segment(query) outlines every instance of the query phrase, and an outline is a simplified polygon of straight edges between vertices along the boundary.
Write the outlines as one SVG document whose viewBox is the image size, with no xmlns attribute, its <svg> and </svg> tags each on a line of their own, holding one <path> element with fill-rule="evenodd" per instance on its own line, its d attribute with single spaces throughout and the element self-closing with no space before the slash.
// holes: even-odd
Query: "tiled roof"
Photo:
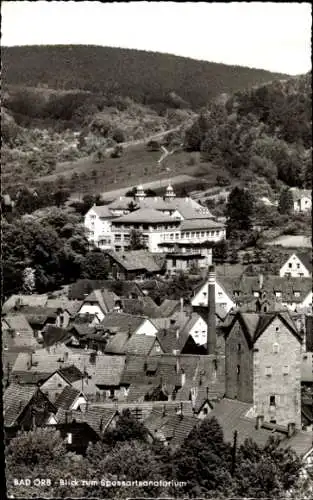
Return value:
<svg viewBox="0 0 313 500">
<path fill-rule="evenodd" d="M 73 365 L 71 366 L 63 367 L 60 369 L 59 370 L 60 374 L 64 376 L 69 383 L 72 383 L 78 380 L 81 380 L 82 376 L 82 372 L 75 366 Z"/>
<path fill-rule="evenodd" d="M 312 289 L 312 282 L 311 278 L 302 278 L 282 277 L 274 275 L 263 275 L 263 284 L 260 283 L 260 277 L 243 275 L 239 276 L 222 276 L 217 276 L 217 282 L 224 290 L 229 297 L 236 303 L 242 304 L 255 302 L 258 299 L 254 296 L 254 292 L 266 292 L 266 298 L 272 303 L 301 303 Z M 197 285 L 195 289 L 195 293 L 200 290 L 207 281 L 206 279 L 201 285 Z M 276 296 L 276 292 L 280 292 L 281 296 L 278 301 Z M 299 292 L 299 297 L 295 296 L 296 292 Z"/>
<path fill-rule="evenodd" d="M 196 425 L 200 425 L 198 418 L 194 416 L 175 414 L 169 414 L 156 409 L 154 409 L 149 417 L 143 422 L 153 436 L 157 437 L 162 436 L 167 440 L 169 440 L 172 446 L 178 446 L 182 444 Z"/>
<path fill-rule="evenodd" d="M 240 311 L 235 315 L 234 315 L 232 323 L 228 331 L 228 333 L 231 329 L 232 324 L 237 320 L 242 321 L 246 329 L 246 333 L 248 334 L 248 339 L 252 345 L 260 336 L 277 316 L 290 330 L 294 335 L 298 337 L 300 341 L 303 340 L 301 336 L 297 329 L 297 328 L 288 312 L 255 313 L 244 313 Z"/>
<path fill-rule="evenodd" d="M 93 205 L 90 210 L 91 210 L 97 214 L 100 218 L 104 218 L 106 219 L 113 218 L 113 217 L 108 205 Z"/>
<path fill-rule="evenodd" d="M 11 384 L 4 393 L 3 398 L 4 425 L 7 427 L 14 426 L 16 423 L 19 417 L 25 408 L 30 402 L 33 397 L 38 390 L 38 387 L 35 385 L 25 385 Z"/>
<path fill-rule="evenodd" d="M 250 438 L 261 447 L 265 445 L 270 436 L 277 436 L 281 438 L 281 447 L 290 447 L 296 451 L 301 456 L 305 454 L 312 446 L 312 435 L 308 432 L 296 431 L 295 435 L 290 438 L 287 437 L 287 432 L 283 432 L 279 431 L 280 427 L 275 431 L 275 424 L 268 429 L 263 427 L 256 429 L 256 419 L 248 418 L 246 415 L 253 405 L 236 400 L 227 399 L 225 398 L 217 403 L 209 414 L 209 418 L 216 417 L 223 430 L 225 442 L 233 442 L 234 431 L 237 430 L 238 445 L 242 445 L 246 438 Z"/>
<path fill-rule="evenodd" d="M 155 303 L 151 297 L 147 296 L 145 297 L 140 297 L 137 299 L 122 299 L 122 309 L 124 313 L 135 315 L 140 315 L 147 316 L 151 318 L 158 316 L 159 312 L 159 307 Z"/>
<path fill-rule="evenodd" d="M 69 300 L 67 297 L 63 296 L 62 297 L 54 298 L 49 298 L 47 301 L 46 306 L 49 308 L 66 310 L 71 315 L 75 315 L 78 311 L 80 309 L 81 305 L 82 302 L 78 300 Z"/>
<path fill-rule="evenodd" d="M 31 295 L 24 295 L 20 294 L 18 295 L 13 295 L 3 304 L 2 309 L 2 313 L 6 313 L 10 311 L 16 307 L 26 306 L 37 307 L 45 307 L 48 297 L 46 294 L 42 295 L 33 294 Z"/>
<path fill-rule="evenodd" d="M 120 217 L 114 220 L 114 224 L 135 223 L 144 223 L 148 224 L 155 223 L 173 223 L 176 221 L 178 224 L 180 221 L 180 219 L 176 219 L 170 216 L 171 215 L 166 215 L 161 212 L 151 208 L 141 208 Z"/>
<path fill-rule="evenodd" d="M 127 354 L 131 354 L 148 355 L 150 352 L 156 340 L 154 336 L 142 335 L 134 334 L 127 342 L 125 346 L 125 353 Z"/>
<path fill-rule="evenodd" d="M 49 320 L 55 320 L 57 317 L 57 309 L 37 306 L 26 306 L 21 308 L 21 311 L 25 316 L 30 325 L 37 326 L 42 326 Z"/>
<path fill-rule="evenodd" d="M 11 313 L 5 316 L 2 320 L 2 331 L 3 335 L 6 330 L 8 336 L 9 334 L 12 338 L 12 342 L 9 343 L 16 346 L 28 346 L 26 347 L 38 346 L 38 343 L 34 336 L 33 330 L 28 322 L 26 318 L 23 314 L 15 313 L 17 314 Z M 3 344 L 6 343 L 4 335 L 2 339 Z M 12 334 L 8 333 L 9 330 L 11 330 Z"/>
<path fill-rule="evenodd" d="M 292 195 L 294 202 L 304 197 L 308 197 L 308 198 L 312 199 L 312 194 L 311 190 L 305 189 L 291 188 L 290 191 Z"/>
<path fill-rule="evenodd" d="M 112 280 L 96 280 L 82 279 L 70 285 L 68 293 L 69 299 L 84 300 L 87 295 L 93 290 L 98 289 L 104 289 L 114 291 L 116 288 L 117 282 Z M 118 284 L 119 290 L 118 295 L 121 297 L 130 297 L 133 293 L 137 296 L 143 296 L 143 293 L 138 285 L 132 281 L 119 281 Z"/>
<path fill-rule="evenodd" d="M 104 313 L 107 313 L 113 311 L 116 302 L 119 298 L 115 293 L 111 291 L 104 288 L 105 289 L 95 289 L 85 298 L 84 303 L 95 303 L 99 305 Z"/>
<path fill-rule="evenodd" d="M 19 354 L 12 370 L 12 374 L 16 374 L 23 379 L 28 373 L 37 374 L 42 378 L 47 378 L 54 372 L 74 365 L 82 373 L 88 374 L 87 386 L 91 390 L 96 391 L 95 386 L 99 385 L 108 386 L 119 386 L 124 368 L 125 360 L 125 356 L 95 355 L 94 351 L 89 351 L 74 349 L 73 350 L 67 349 L 48 353 L 45 349 L 35 351 L 32 356 L 32 361 L 33 365 L 28 370 L 27 363 L 29 360 L 29 355 L 25 353 Z M 76 383 L 80 384 L 80 380 Z"/>
<path fill-rule="evenodd" d="M 312 272 L 312 253 L 303 253 L 297 252 L 296 254 L 299 259 L 305 267 L 311 274 Z"/>
<path fill-rule="evenodd" d="M 131 250 L 126 252 L 121 253 L 121 252 L 108 251 L 106 252 L 110 257 L 127 271 L 141 271 L 154 272 L 156 273 L 161 271 L 164 266 L 165 261 L 165 257 L 160 258 L 156 259 L 156 255 L 152 254 L 146 250 Z"/>
<path fill-rule="evenodd" d="M 116 409 L 112 407 L 108 408 L 95 406 L 86 407 L 86 411 L 73 411 L 67 412 L 63 409 L 59 409 L 56 415 L 56 418 L 59 424 L 69 422 L 75 421 L 81 423 L 85 423 L 99 435 L 101 436 L 117 414 Z"/>
<path fill-rule="evenodd" d="M 104 319 L 102 320 L 101 325 L 106 329 L 110 330 L 111 328 L 115 328 L 117 332 L 126 332 L 131 334 L 135 332 L 143 322 L 144 322 L 145 318 L 141 316 L 135 316 L 128 314 L 117 312 L 113 312 L 106 315 Z"/>
<path fill-rule="evenodd" d="M 61 393 L 57 399 L 55 403 L 56 408 L 61 408 L 65 410 L 69 410 L 70 409 L 72 405 L 81 394 L 81 392 L 77 389 L 71 386 L 66 386 Z"/>
<path fill-rule="evenodd" d="M 129 334 L 126 332 L 117 332 L 109 338 L 105 347 L 105 352 L 109 354 L 124 354 L 125 352 L 125 346 L 129 338 Z"/>
<path fill-rule="evenodd" d="M 175 313 L 180 306 L 180 301 L 178 300 L 165 299 L 159 307 L 158 310 L 158 317 L 168 317 Z"/>
<path fill-rule="evenodd" d="M 197 230 L 202 230 L 211 229 L 213 230 L 218 229 L 222 229 L 226 226 L 224 224 L 220 222 L 214 221 L 211 219 L 197 219 L 193 220 L 186 220 L 181 223 L 180 228 L 182 231 Z"/>
<path fill-rule="evenodd" d="M 313 352 L 313 316 L 311 315 L 306 315 L 305 323 L 306 341 L 306 350 L 312 352 Z"/>
<path fill-rule="evenodd" d="M 169 211 L 173 212 L 177 210 L 182 215 L 184 219 L 188 219 L 204 217 L 212 217 L 212 215 L 208 209 L 202 206 L 197 202 L 191 198 L 187 197 L 183 198 L 179 197 L 175 197 L 174 199 L 164 199 L 161 197 L 149 197 L 142 200 L 136 200 L 135 204 L 142 209 L 143 208 L 157 210 L 163 212 Z M 123 197 L 122 199 L 116 200 L 109 205 L 109 208 L 114 210 L 118 209 L 125 210 L 129 210 L 129 203 L 135 201 L 130 197 Z"/>
<path fill-rule="evenodd" d="M 42 330 L 43 344 L 46 347 L 48 347 L 58 343 L 66 343 L 71 337 L 71 335 L 69 331 L 63 328 L 58 327 L 54 325 L 46 325 L 44 329 Z"/>
</svg>

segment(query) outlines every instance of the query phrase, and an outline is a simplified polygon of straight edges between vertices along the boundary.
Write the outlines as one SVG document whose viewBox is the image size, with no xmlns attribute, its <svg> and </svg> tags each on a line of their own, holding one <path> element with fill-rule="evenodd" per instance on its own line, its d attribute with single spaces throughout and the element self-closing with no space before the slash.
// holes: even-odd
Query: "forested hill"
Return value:
<svg viewBox="0 0 313 500">
<path fill-rule="evenodd" d="M 312 98 L 311 73 L 304 75 L 274 82 L 247 90 L 234 93 L 232 96 L 211 104 L 206 112 L 202 112 L 190 128 L 186 131 L 185 146 L 188 151 L 201 151 L 203 159 L 227 170 L 233 176 L 249 180 L 260 176 L 266 179 L 271 187 L 278 189 L 277 181 L 292 186 L 311 189 L 312 177 Z"/>
<path fill-rule="evenodd" d="M 61 89 L 77 89 L 95 92 L 113 93 L 117 95 L 130 97 L 144 104 L 152 104 L 166 101 L 170 93 L 175 92 L 181 99 L 181 105 L 197 108 L 206 105 L 210 99 L 222 93 L 232 93 L 285 76 L 263 70 L 201 61 L 165 54 L 128 49 L 81 45 L 56 45 L 54 46 L 36 46 L 2 47 L 2 60 L 3 82 L 9 84 L 29 86 L 45 85 L 50 88 Z"/>
</svg>

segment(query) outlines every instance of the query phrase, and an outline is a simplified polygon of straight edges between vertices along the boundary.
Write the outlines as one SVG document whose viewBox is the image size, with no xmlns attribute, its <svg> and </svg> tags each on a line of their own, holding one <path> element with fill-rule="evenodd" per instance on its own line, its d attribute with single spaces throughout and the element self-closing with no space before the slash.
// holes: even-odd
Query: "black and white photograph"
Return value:
<svg viewBox="0 0 313 500">
<path fill-rule="evenodd" d="M 311 43 L 312 7 L 309 2 L 192 2 L 4 1 L 1 5 L 1 250 L 2 412 L 4 497 L 13 499 L 186 500 L 313 500 L 313 334 L 312 311 L 312 106 Z"/>
</svg>

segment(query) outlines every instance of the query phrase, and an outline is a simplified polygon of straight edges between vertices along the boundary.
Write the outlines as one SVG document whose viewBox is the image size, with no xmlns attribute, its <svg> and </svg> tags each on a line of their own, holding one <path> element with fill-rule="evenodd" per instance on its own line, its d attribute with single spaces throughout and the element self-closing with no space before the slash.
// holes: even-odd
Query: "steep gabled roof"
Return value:
<svg viewBox="0 0 313 500">
<path fill-rule="evenodd" d="M 118 295 L 121 297 L 129 297 L 133 294 L 140 296 L 144 295 L 140 288 L 137 284 L 132 281 L 121 281 L 117 282 L 113 280 L 96 280 L 82 279 L 70 285 L 69 288 L 68 295 L 70 299 L 83 300 L 94 290 L 99 289 L 103 290 L 104 289 L 112 291 L 116 290 L 117 283 L 119 288 Z"/>
<path fill-rule="evenodd" d="M 131 354 L 148 355 L 152 349 L 157 339 L 153 336 L 143 335 L 138 335 L 134 334 L 126 343 L 125 348 L 125 354 Z"/>
<path fill-rule="evenodd" d="M 135 333 L 139 326 L 147 319 L 141 316 L 135 316 L 127 314 L 120 312 L 111 312 L 105 316 L 101 323 L 104 328 L 108 330 L 114 328 L 116 332 L 123 332 L 131 334 Z"/>
<path fill-rule="evenodd" d="M 302 253 L 298 252 L 300 253 L 296 253 L 297 256 L 302 263 L 308 271 L 312 274 L 312 253 Z"/>
<path fill-rule="evenodd" d="M 71 337 L 71 333 L 67 330 L 63 328 L 55 326 L 56 325 L 46 325 L 42 332 L 43 342 L 44 347 L 49 347 L 55 344 L 60 343 L 66 343 Z"/>
<path fill-rule="evenodd" d="M 113 419 L 117 416 L 117 412 L 115 408 L 107 408 L 95 406 L 86 407 L 84 412 L 73 410 L 69 412 L 60 407 L 57 413 L 56 417 L 58 424 L 74 422 L 82 423 L 86 423 L 90 428 L 100 436 L 103 434 L 103 433 L 111 423 Z"/>
<path fill-rule="evenodd" d="M 35 385 L 25 385 L 11 384 L 4 393 L 3 398 L 3 404 L 4 424 L 6 427 L 10 427 L 16 425 L 18 419 L 21 414 L 28 405 L 36 393 L 40 389 Z"/>
<path fill-rule="evenodd" d="M 55 403 L 56 408 L 61 408 L 65 410 L 69 410 L 73 404 L 77 399 L 79 396 L 83 395 L 81 391 L 71 386 L 66 386 L 61 393 L 57 399 Z"/>
<path fill-rule="evenodd" d="M 267 328 L 272 322 L 275 318 L 279 318 L 292 334 L 296 336 L 299 341 L 302 341 L 302 338 L 295 325 L 291 317 L 288 312 L 253 313 L 245 313 L 238 311 L 233 317 L 232 321 L 226 332 L 226 338 L 231 331 L 234 324 L 239 321 L 243 327 L 249 346 L 251 347 Z"/>
<path fill-rule="evenodd" d="M 103 313 L 107 313 L 113 310 L 116 302 L 119 298 L 115 293 L 106 289 L 95 289 L 85 298 L 84 303 L 94 303 L 99 305 Z"/>
<path fill-rule="evenodd" d="M 144 223 L 148 224 L 163 223 L 172 223 L 176 222 L 179 223 L 181 219 L 176 219 L 170 216 L 171 215 L 166 215 L 161 212 L 151 208 L 141 208 L 120 217 L 114 220 L 114 224 L 119 223 Z"/>
<path fill-rule="evenodd" d="M 156 257 L 156 255 L 152 254 L 146 250 L 132 250 L 122 253 L 111 250 L 106 252 L 111 258 L 127 271 L 144 271 L 152 273 L 154 272 L 156 273 L 161 271 L 165 263 L 165 259 L 164 255 Z"/>
</svg>

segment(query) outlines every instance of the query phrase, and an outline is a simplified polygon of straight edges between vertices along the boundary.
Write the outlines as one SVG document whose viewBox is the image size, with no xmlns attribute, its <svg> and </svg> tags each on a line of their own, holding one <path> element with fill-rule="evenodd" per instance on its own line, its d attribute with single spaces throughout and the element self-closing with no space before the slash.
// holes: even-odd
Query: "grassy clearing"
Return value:
<svg viewBox="0 0 313 500">
<path fill-rule="evenodd" d="M 145 183 L 155 181 L 166 178 L 170 179 L 184 174 L 196 177 L 195 184 L 200 182 L 204 179 L 207 186 L 214 186 L 216 181 L 216 176 L 221 174 L 221 169 L 217 170 L 210 164 L 200 162 L 199 156 L 184 151 L 180 151 L 169 156 L 160 164 L 157 163 L 161 155 L 159 151 L 147 151 L 146 146 L 142 144 L 130 147 L 125 151 L 122 157 L 113 159 L 109 157 L 100 162 L 96 162 L 93 158 L 88 158 L 80 159 L 74 162 L 68 162 L 57 165 L 56 170 L 53 174 L 43 177 L 37 180 L 44 181 L 54 181 L 61 175 L 70 180 L 74 173 L 79 174 L 85 173 L 88 177 L 82 180 L 81 178 L 73 180 L 73 185 L 69 186 L 73 195 L 78 195 L 82 193 L 99 193 L 135 185 L 139 183 Z"/>
</svg>

